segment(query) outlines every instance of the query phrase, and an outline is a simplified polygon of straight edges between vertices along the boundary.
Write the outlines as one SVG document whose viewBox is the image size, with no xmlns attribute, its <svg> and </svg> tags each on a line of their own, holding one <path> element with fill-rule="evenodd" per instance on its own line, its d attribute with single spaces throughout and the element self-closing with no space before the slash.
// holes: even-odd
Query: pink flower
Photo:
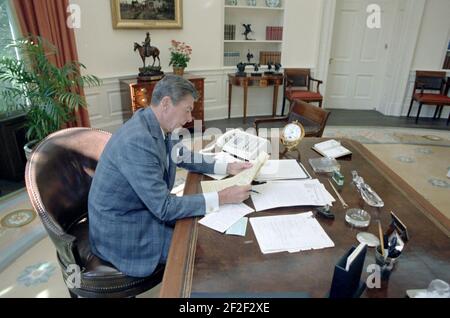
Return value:
<svg viewBox="0 0 450 318">
<path fill-rule="evenodd" d="M 171 43 L 172 45 L 169 49 L 171 53 L 171 56 L 169 65 L 171 65 L 181 67 L 186 67 L 188 62 L 190 61 L 190 56 L 192 53 L 192 49 L 190 45 L 188 45 L 184 42 L 177 41 L 172 39 Z"/>
</svg>

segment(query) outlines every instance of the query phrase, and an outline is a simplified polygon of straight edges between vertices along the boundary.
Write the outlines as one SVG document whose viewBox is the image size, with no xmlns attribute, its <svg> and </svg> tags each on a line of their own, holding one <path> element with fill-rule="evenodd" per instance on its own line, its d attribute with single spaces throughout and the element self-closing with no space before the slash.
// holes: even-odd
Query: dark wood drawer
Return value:
<svg viewBox="0 0 450 318">
<path fill-rule="evenodd" d="M 146 82 L 138 82 L 134 80 L 125 80 L 121 82 L 129 86 L 130 90 L 130 96 L 132 112 L 134 113 L 139 109 L 150 105 L 152 93 L 154 88 L 158 81 Z M 194 105 L 194 110 L 192 114 L 193 118 L 197 120 L 201 120 L 203 128 L 204 130 L 204 78 L 187 74 L 184 77 L 193 83 L 199 95 L 198 99 Z M 193 123 L 185 125 L 185 128 L 193 128 Z"/>
</svg>

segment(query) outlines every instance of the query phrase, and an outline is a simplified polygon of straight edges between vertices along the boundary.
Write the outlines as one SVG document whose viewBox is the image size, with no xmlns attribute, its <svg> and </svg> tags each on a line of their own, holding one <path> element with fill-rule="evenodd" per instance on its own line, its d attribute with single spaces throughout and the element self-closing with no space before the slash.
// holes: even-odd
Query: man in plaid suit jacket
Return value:
<svg viewBox="0 0 450 318">
<path fill-rule="evenodd" d="M 172 143 L 170 132 L 192 120 L 191 113 L 197 93 L 191 82 L 178 76 L 167 75 L 156 85 L 152 95 L 151 107 L 141 109 L 113 135 L 103 151 L 94 176 L 89 195 L 89 231 L 91 247 L 94 254 L 111 263 L 126 275 L 137 277 L 144 277 L 150 275 L 158 265 L 166 262 L 174 225 L 176 220 L 189 217 L 202 216 L 206 213 L 216 211 L 221 204 L 240 203 L 249 197 L 250 186 L 237 186 L 228 188 L 217 193 L 208 193 L 179 197 L 169 194 L 175 182 L 176 165 L 199 173 L 235 174 L 252 166 L 248 163 L 238 163 L 226 164 L 213 161 Z"/>
</svg>

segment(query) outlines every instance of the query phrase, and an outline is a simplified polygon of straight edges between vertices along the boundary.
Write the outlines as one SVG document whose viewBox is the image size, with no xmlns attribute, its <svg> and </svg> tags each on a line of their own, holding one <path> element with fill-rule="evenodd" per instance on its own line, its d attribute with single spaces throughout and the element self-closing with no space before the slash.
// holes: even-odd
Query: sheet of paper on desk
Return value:
<svg viewBox="0 0 450 318">
<path fill-rule="evenodd" d="M 229 154 L 225 152 L 220 152 L 216 154 L 215 153 L 214 159 L 220 162 L 229 163 L 241 161 L 243 161 L 237 158 L 236 158 Z M 208 176 L 216 180 L 221 180 L 228 176 L 227 174 L 223 175 L 215 174 L 205 174 Z"/>
<path fill-rule="evenodd" d="M 221 206 L 218 212 L 208 214 L 198 222 L 203 225 L 219 232 L 223 233 L 227 230 L 246 215 L 255 211 L 253 209 L 242 203 L 240 204 L 230 204 Z"/>
<path fill-rule="evenodd" d="M 225 234 L 229 235 L 244 236 L 246 235 L 246 231 L 247 227 L 248 219 L 247 217 L 244 217 L 230 227 L 225 233 Z"/>
<path fill-rule="evenodd" d="M 279 207 L 300 206 L 320 206 L 331 205 L 335 200 L 333 197 L 317 179 L 312 180 L 294 180 L 276 181 L 268 182 L 265 184 L 253 186 L 252 189 L 260 193 L 251 193 L 251 197 L 256 211 L 262 211 Z"/>
<path fill-rule="evenodd" d="M 265 165 L 261 168 L 260 172 L 254 180 L 261 181 L 291 179 L 310 179 L 311 177 L 307 174 L 306 169 L 299 164 L 296 160 L 268 160 Z"/>
<path fill-rule="evenodd" d="M 335 246 L 333 241 L 329 237 L 319 223 L 314 217 L 312 212 L 298 214 L 250 218 L 250 222 L 258 242 L 260 249 L 263 254 L 282 252 L 286 251 L 291 252 L 296 252 L 314 249 L 321 249 Z"/>
<path fill-rule="evenodd" d="M 214 192 L 218 192 L 226 188 L 237 185 L 249 185 L 254 179 L 259 172 L 261 168 L 265 163 L 270 156 L 266 153 L 262 151 L 255 162 L 254 162 L 252 167 L 241 172 L 233 177 L 222 180 L 212 181 L 202 181 L 201 185 L 203 193 Z"/>
</svg>

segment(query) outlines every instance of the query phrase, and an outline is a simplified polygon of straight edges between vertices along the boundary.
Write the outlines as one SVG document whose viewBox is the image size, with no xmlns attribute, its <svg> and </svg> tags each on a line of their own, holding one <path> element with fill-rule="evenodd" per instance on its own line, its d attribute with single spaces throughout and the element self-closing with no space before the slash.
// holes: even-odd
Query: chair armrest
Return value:
<svg viewBox="0 0 450 318">
<path fill-rule="evenodd" d="M 315 81 L 319 83 L 320 84 L 324 83 L 323 82 L 323 81 L 316 79 L 315 79 L 311 77 L 310 78 L 311 81 Z"/>
<path fill-rule="evenodd" d="M 263 118 L 256 118 L 254 122 L 254 126 L 258 136 L 259 132 L 259 125 L 264 123 L 277 122 L 287 122 L 288 118 L 288 116 L 277 116 L 279 117 Z"/>
<path fill-rule="evenodd" d="M 313 81 L 317 82 L 316 92 L 319 93 L 320 93 L 319 89 L 320 85 L 324 82 L 323 81 L 315 79 L 311 77 L 309 77 L 310 82 L 311 81 Z"/>
</svg>

